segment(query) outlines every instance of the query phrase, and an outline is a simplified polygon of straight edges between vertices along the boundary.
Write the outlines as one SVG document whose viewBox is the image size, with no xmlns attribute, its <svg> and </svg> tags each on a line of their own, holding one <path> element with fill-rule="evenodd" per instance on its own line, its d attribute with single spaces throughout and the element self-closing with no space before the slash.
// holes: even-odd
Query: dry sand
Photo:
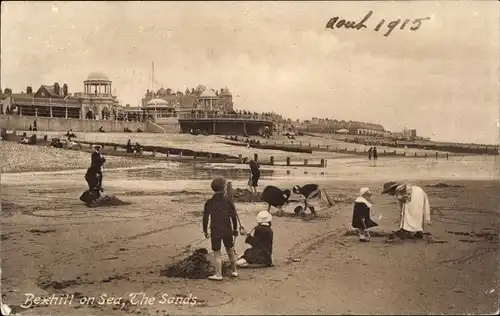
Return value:
<svg viewBox="0 0 500 316">
<path fill-rule="evenodd" d="M 185 256 L 186 245 L 209 248 L 209 241 L 202 239 L 200 213 L 204 202 L 211 194 L 207 180 L 190 180 L 187 169 L 170 170 L 181 180 L 173 181 L 135 172 L 105 169 L 105 193 L 115 195 L 133 204 L 114 208 L 87 209 L 77 198 L 85 188 L 81 172 L 66 172 L 7 174 L 2 175 L 2 292 L 4 302 L 24 315 L 156 315 L 179 314 L 268 314 L 406 313 L 491 313 L 498 310 L 498 228 L 500 198 L 498 181 L 414 181 L 428 192 L 433 210 L 432 238 L 444 243 L 429 243 L 430 239 L 400 244 L 387 244 L 382 237 L 374 237 L 371 243 L 359 243 L 355 236 L 349 236 L 352 205 L 340 203 L 331 210 L 322 212 L 319 219 L 304 221 L 297 218 L 277 217 L 272 221 L 275 234 L 274 258 L 277 264 L 274 268 L 240 270 L 240 277 L 215 284 L 207 280 L 183 280 L 171 279 L 158 275 L 164 266 Z M 285 178 L 281 179 L 263 177 L 262 186 L 270 184 L 285 187 L 310 181 L 320 181 L 330 193 L 354 197 L 361 186 L 373 187 L 375 203 L 372 217 L 381 225 L 375 230 L 386 233 L 394 229 L 399 215 L 393 199 L 378 194 L 382 184 L 380 180 L 364 180 L 355 177 L 350 180 Z M 151 304 L 117 306 L 80 304 L 77 297 L 70 304 L 22 309 L 27 293 L 42 296 L 72 294 L 95 297 L 98 304 L 102 294 L 127 299 L 132 292 L 142 292 L 157 299 Z M 261 203 L 238 203 L 237 207 L 243 224 L 247 228 L 253 227 L 257 212 L 265 208 Z M 170 296 L 193 295 L 199 299 L 196 305 L 161 304 L 163 293 Z M 461 185 L 457 187 L 432 188 L 424 186 L 439 182 Z M 240 254 L 246 248 L 240 236 L 237 240 L 237 250 Z M 235 187 L 244 187 L 244 174 L 234 181 Z M 389 164 L 376 168 L 381 173 L 390 173 Z M 295 205 L 291 204 L 286 210 L 291 213 Z M 450 172 L 442 178 L 454 178 Z M 412 180 L 401 176 L 393 176 L 402 180 Z M 294 263 L 290 257 L 301 260 Z"/>
</svg>

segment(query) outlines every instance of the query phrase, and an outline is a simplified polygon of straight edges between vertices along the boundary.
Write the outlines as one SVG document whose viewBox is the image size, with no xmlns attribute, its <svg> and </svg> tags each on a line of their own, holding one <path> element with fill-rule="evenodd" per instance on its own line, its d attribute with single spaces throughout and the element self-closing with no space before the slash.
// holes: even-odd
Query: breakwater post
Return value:
<svg viewBox="0 0 500 316">
<path fill-rule="evenodd" d="M 321 166 L 322 168 L 326 168 L 327 166 L 327 160 L 325 159 L 321 159 Z"/>
<path fill-rule="evenodd" d="M 291 165 L 291 159 L 292 158 L 288 157 L 286 159 L 286 165 L 289 166 Z"/>
</svg>

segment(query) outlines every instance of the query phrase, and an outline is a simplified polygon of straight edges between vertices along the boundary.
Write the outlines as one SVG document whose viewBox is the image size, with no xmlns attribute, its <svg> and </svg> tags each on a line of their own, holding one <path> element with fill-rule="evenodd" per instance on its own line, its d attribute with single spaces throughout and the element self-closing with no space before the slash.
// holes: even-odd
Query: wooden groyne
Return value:
<svg viewBox="0 0 500 316">
<path fill-rule="evenodd" d="M 368 146 L 380 146 L 396 148 L 402 148 L 415 149 L 446 152 L 456 154 L 488 155 L 500 155 L 500 145 L 484 145 L 466 144 L 452 143 L 426 142 L 421 143 L 404 140 L 372 139 L 354 135 L 348 135 L 347 138 L 342 137 L 336 138 L 330 138 L 323 135 L 312 134 L 312 133 L 301 132 L 301 134 L 317 138 L 330 139 L 347 143 L 353 143 Z"/>
<path fill-rule="evenodd" d="M 367 149 L 359 150 L 356 148 L 352 148 L 335 146 L 318 144 L 314 145 L 310 142 L 295 141 L 293 140 L 287 142 L 283 141 L 274 141 L 274 145 L 271 141 L 265 140 L 264 143 L 260 143 L 258 146 L 250 144 L 250 147 L 265 149 L 271 149 L 294 152 L 305 152 L 309 153 L 316 152 L 329 152 L 340 153 L 350 155 L 368 156 Z M 419 158 L 437 158 L 435 159 L 444 158 L 449 159 L 449 153 L 441 152 L 430 153 L 432 152 L 416 153 L 412 154 L 395 150 L 390 150 L 384 149 L 378 151 L 378 157 L 395 157 L 402 158 L 400 157 Z M 247 146 L 247 143 L 242 141 L 233 141 L 231 142 L 223 142 L 231 145 L 240 146 Z M 300 150 L 308 150 L 306 151 L 298 151 Z"/>
<path fill-rule="evenodd" d="M 91 153 L 93 145 L 102 145 L 101 151 L 103 155 L 135 158 L 159 161 L 169 161 L 193 163 L 213 163 L 248 164 L 248 159 L 242 155 L 234 156 L 225 154 L 210 152 L 196 151 L 185 149 L 161 146 L 157 146 L 139 145 L 140 149 L 136 151 L 133 144 L 134 152 L 127 152 L 127 145 L 109 142 L 101 142 L 75 141 L 76 145 L 68 149 L 68 142 L 61 142 L 62 147 L 59 149 L 66 150 L 75 150 Z M 263 166 L 279 166 L 302 167 L 311 167 L 326 168 L 327 164 L 326 160 L 322 158 L 319 162 L 307 159 L 299 160 L 293 160 L 289 157 L 282 161 L 276 161 L 273 156 L 267 161 L 263 161 L 259 160 L 258 154 L 254 154 L 253 159 L 257 161 Z M 46 135 L 42 138 L 38 138 L 36 134 L 30 136 L 31 142 L 25 146 L 50 146 L 51 140 Z M 11 134 L 3 134 L 4 141 L 20 142 L 22 138 L 28 135 L 17 135 L 15 132 Z"/>
<path fill-rule="evenodd" d="M 180 156 L 197 158 L 220 159 L 236 159 L 239 157 L 230 155 L 213 152 L 196 151 L 188 149 L 169 147 L 162 146 L 144 145 L 139 145 L 141 149 L 139 154 L 146 152 L 152 153 L 150 154 L 154 156 L 158 154 L 162 154 L 167 156 Z M 123 144 L 104 142 L 96 142 L 80 141 L 78 143 L 88 145 L 90 149 L 94 144 L 98 144 L 107 149 L 112 148 L 112 152 L 126 151 L 127 146 Z M 136 147 L 132 144 L 132 148 Z"/>
<path fill-rule="evenodd" d="M 243 147 L 247 147 L 259 149 L 276 150 L 288 152 L 307 153 L 312 154 L 313 150 L 311 149 L 298 147 L 282 146 L 278 144 L 269 144 L 267 143 L 263 144 L 259 142 L 249 143 L 231 140 L 232 141 L 222 141 L 221 143 L 229 145 Z"/>
</svg>

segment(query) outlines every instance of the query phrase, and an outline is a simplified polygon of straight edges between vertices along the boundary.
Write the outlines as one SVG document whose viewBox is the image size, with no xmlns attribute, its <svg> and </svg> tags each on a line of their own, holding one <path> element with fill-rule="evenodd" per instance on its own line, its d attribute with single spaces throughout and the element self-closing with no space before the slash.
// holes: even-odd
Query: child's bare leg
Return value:
<svg viewBox="0 0 500 316">
<path fill-rule="evenodd" d="M 215 267 L 215 276 L 218 277 L 222 277 L 222 257 L 221 252 L 219 249 L 218 251 L 214 251 Z"/>
<path fill-rule="evenodd" d="M 364 229 L 359 229 L 359 237 L 360 241 L 362 241 L 366 240 L 365 231 Z"/>
<path fill-rule="evenodd" d="M 237 276 L 237 269 L 236 260 L 237 262 L 236 253 L 234 247 L 226 249 L 228 254 L 229 258 L 232 268 L 232 276 Z"/>
</svg>

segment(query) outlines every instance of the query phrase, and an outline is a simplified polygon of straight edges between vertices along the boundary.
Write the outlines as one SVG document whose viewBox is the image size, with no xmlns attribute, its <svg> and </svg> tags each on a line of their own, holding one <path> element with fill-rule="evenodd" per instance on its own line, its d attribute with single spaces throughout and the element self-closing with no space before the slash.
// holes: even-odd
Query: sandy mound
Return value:
<svg viewBox="0 0 500 316">
<path fill-rule="evenodd" d="M 179 262 L 173 264 L 167 265 L 165 269 L 160 271 L 160 275 L 172 278 L 203 279 L 205 279 L 214 274 L 215 268 L 211 261 L 208 258 L 208 250 L 205 248 L 198 248 L 190 256 Z M 230 266 L 229 262 L 223 262 L 223 276 L 230 276 Z"/>
<path fill-rule="evenodd" d="M 103 207 L 118 206 L 129 205 L 133 203 L 126 202 L 121 200 L 115 196 L 103 196 L 99 198 L 92 204 L 92 207 Z"/>
<path fill-rule="evenodd" d="M 233 196 L 233 201 L 236 202 L 244 203 L 255 202 L 261 202 L 261 197 L 260 193 L 255 194 L 257 195 L 252 194 L 249 190 L 236 188 L 234 191 Z"/>
</svg>

